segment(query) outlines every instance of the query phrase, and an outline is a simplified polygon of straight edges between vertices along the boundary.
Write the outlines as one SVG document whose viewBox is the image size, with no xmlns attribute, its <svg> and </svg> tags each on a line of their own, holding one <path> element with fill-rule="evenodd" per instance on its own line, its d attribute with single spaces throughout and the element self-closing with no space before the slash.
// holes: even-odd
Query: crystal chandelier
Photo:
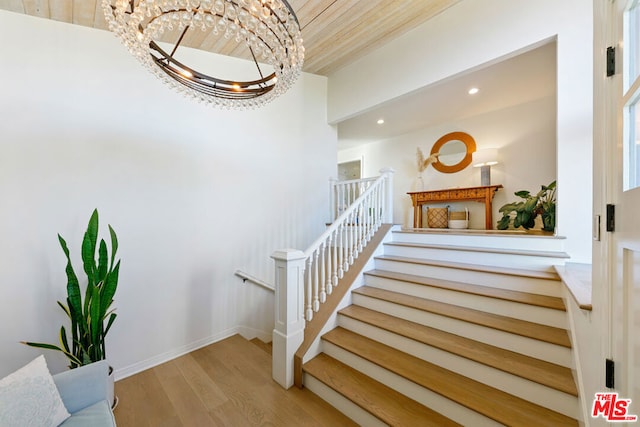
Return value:
<svg viewBox="0 0 640 427">
<path fill-rule="evenodd" d="M 264 105 L 287 90 L 296 80 L 300 73 L 304 58 L 304 49 L 298 21 L 293 10 L 286 0 L 102 0 L 103 9 L 109 27 L 137 59 L 162 80 L 180 92 L 197 100 L 225 108 L 253 108 Z M 245 81 L 230 80 L 213 77 L 193 69 L 175 58 L 176 52 L 188 31 L 203 31 L 247 47 L 257 68 L 256 79 Z M 162 49 L 159 39 L 177 30 L 177 40 L 170 49 Z M 268 67 L 270 72 L 263 72 L 260 65 Z"/>
</svg>

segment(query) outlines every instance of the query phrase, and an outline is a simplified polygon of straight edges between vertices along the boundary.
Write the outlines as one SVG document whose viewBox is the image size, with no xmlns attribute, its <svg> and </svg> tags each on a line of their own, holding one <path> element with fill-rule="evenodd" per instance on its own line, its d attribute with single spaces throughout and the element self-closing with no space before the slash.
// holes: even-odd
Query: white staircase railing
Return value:
<svg viewBox="0 0 640 427">
<path fill-rule="evenodd" d="M 330 180 L 330 217 L 332 222 L 336 220 L 345 210 L 355 202 L 357 198 L 367 190 L 378 178 L 376 176 L 371 178 L 367 178 L 354 180 L 340 181 L 333 179 Z"/>
<path fill-rule="evenodd" d="M 275 276 L 275 327 L 273 333 L 273 378 L 287 389 L 293 384 L 293 355 L 304 339 L 305 320 L 311 320 L 320 307 L 358 256 L 382 223 L 393 223 L 393 169 L 383 169 L 377 178 L 361 180 L 362 182 L 347 181 L 348 184 L 331 182 L 332 195 L 344 194 L 345 189 L 357 190 L 360 194 L 338 217 L 316 241 L 305 252 L 290 249 L 277 251 L 272 255 L 276 263 Z M 337 198 L 331 201 L 332 206 L 338 206 Z"/>
</svg>

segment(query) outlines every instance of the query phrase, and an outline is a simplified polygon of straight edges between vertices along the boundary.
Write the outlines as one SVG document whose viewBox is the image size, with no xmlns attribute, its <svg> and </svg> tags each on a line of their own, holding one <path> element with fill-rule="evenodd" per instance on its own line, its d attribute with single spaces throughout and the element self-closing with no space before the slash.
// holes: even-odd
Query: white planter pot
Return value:
<svg viewBox="0 0 640 427">
<path fill-rule="evenodd" d="M 112 411 L 114 409 L 115 409 L 118 403 L 118 399 L 115 395 L 115 391 L 114 384 L 115 383 L 114 376 L 114 371 L 113 367 L 109 366 L 108 383 L 107 388 L 108 386 L 107 394 L 108 402 L 110 402 Z"/>
</svg>

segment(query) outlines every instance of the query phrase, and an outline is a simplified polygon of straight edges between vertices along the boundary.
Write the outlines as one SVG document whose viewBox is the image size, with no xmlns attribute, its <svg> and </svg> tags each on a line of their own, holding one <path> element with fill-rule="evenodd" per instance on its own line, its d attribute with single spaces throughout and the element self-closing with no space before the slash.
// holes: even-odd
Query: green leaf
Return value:
<svg viewBox="0 0 640 427">
<path fill-rule="evenodd" d="M 550 211 L 542 214 L 543 226 L 543 230 L 546 231 L 551 232 L 555 231 L 555 221 L 556 223 L 555 209 L 552 211 Z"/>
<path fill-rule="evenodd" d="M 101 239 L 98 252 L 99 255 L 98 260 L 96 283 L 98 283 L 104 280 L 108 270 L 108 258 L 107 247 L 104 239 Z"/>
<path fill-rule="evenodd" d="M 514 228 L 519 228 L 522 224 L 521 215 L 519 215 L 517 214 L 513 220 L 513 224 Z"/>
<path fill-rule="evenodd" d="M 104 285 L 102 291 L 101 304 L 102 302 L 102 313 L 106 313 L 113 300 L 115 294 L 117 289 L 119 272 L 120 265 L 120 261 L 118 261 L 113 270 L 113 271 L 108 274 Z"/>
<path fill-rule="evenodd" d="M 548 186 L 542 185 L 541 187 L 541 191 L 544 192 L 550 191 L 556 188 L 556 181 L 552 181 Z"/>
<path fill-rule="evenodd" d="M 525 190 L 520 191 L 514 193 L 514 194 L 519 197 L 523 198 L 527 199 L 526 198 L 530 197 L 530 192 Z"/>
<path fill-rule="evenodd" d="M 66 353 L 70 353 L 70 350 L 67 339 L 66 331 L 64 327 L 65 326 L 61 326 L 60 333 L 60 341 L 63 348 Z"/>
<path fill-rule="evenodd" d="M 506 230 L 508 227 L 511 219 L 509 215 L 507 214 L 505 214 L 497 223 L 497 229 L 500 230 Z"/>
<path fill-rule="evenodd" d="M 538 203 L 538 197 L 536 196 L 537 197 L 533 197 L 525 202 L 524 207 L 524 211 L 531 212 L 533 212 L 536 207 L 536 206 Z"/>
<path fill-rule="evenodd" d="M 118 247 L 118 240 L 115 232 L 111 226 L 112 225 L 108 225 L 108 227 L 111 239 L 112 254 L 111 255 L 111 268 L 113 268 L 114 262 Z"/>
<path fill-rule="evenodd" d="M 96 208 L 93 212 L 88 224 L 83 240 L 81 253 L 83 262 L 84 270 L 88 278 L 88 284 L 91 286 L 95 285 L 96 279 L 97 267 L 95 261 L 95 253 L 97 241 L 98 227 L 98 212 Z"/>
<path fill-rule="evenodd" d="M 69 318 L 71 318 L 71 314 L 69 310 L 69 308 L 59 301 L 57 301 L 57 303 L 63 310 Z"/>
<path fill-rule="evenodd" d="M 98 287 L 93 287 L 92 290 L 90 305 L 89 323 L 90 335 L 90 342 L 94 345 L 100 342 L 100 338 L 102 331 L 103 323 L 103 319 L 101 311 L 101 304 L 100 291 Z"/>
<path fill-rule="evenodd" d="M 515 219 L 514 220 L 514 227 L 518 228 L 519 227 L 521 226 L 527 229 L 532 227 L 533 220 L 533 216 L 532 213 L 524 210 L 518 212 Z"/>
<path fill-rule="evenodd" d="M 81 318 L 82 308 L 81 293 L 79 283 L 71 262 L 68 248 L 65 240 L 58 234 L 59 241 L 67 260 L 67 264 L 65 269 L 67 277 L 67 302 L 72 321 L 79 322 Z"/>
<path fill-rule="evenodd" d="M 106 358 L 106 352 L 105 343 L 104 339 L 106 336 L 117 316 L 117 314 L 115 313 L 111 313 L 108 319 L 106 327 L 103 334 L 102 339 L 103 351 L 102 349 L 103 355 L 102 353 L 103 358 Z"/>
<path fill-rule="evenodd" d="M 34 347 L 46 349 L 59 351 L 63 353 L 71 362 L 76 364 L 81 365 L 80 360 L 72 354 L 55 345 L 43 343 L 27 342 L 22 342 L 23 344 Z"/>
<path fill-rule="evenodd" d="M 522 203 L 524 202 L 518 202 L 516 203 L 511 203 L 503 205 L 499 210 L 499 212 L 503 213 L 507 213 L 513 211 L 518 210 L 519 206 L 524 204 Z"/>
<path fill-rule="evenodd" d="M 106 325 L 104 333 L 104 336 L 106 336 L 111 327 L 117 316 L 117 314 L 115 313 L 111 313 L 108 319 L 107 325 Z"/>
</svg>

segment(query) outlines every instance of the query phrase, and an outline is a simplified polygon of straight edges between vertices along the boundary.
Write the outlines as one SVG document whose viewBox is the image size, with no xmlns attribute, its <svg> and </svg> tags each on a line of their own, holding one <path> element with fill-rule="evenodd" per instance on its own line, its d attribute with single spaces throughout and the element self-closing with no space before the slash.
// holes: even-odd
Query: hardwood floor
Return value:
<svg viewBox="0 0 640 427">
<path fill-rule="evenodd" d="M 166 363 L 117 382 L 114 387 L 120 402 L 114 412 L 119 427 L 172 426 L 355 426 L 356 424 L 311 392 L 293 387 L 289 390 L 282 389 L 271 377 L 271 359 L 268 346 L 260 347 L 236 335 Z"/>
</svg>

